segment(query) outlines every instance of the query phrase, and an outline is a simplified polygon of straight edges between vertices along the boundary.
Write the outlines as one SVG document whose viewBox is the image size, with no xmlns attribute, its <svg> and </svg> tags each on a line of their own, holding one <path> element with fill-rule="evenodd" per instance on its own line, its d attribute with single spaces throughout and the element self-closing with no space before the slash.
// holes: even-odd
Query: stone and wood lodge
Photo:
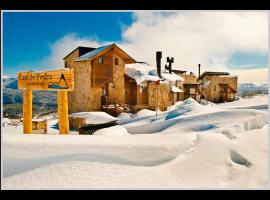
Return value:
<svg viewBox="0 0 270 200">
<path fill-rule="evenodd" d="M 165 70 L 161 70 L 160 59 L 162 58 L 157 56 L 157 67 L 153 68 L 142 62 L 138 62 L 115 44 L 110 44 L 99 48 L 81 47 L 76 48 L 63 59 L 65 63 L 65 68 L 73 68 L 74 72 L 74 91 L 68 93 L 69 113 L 93 111 L 104 111 L 115 116 L 124 111 L 129 111 L 134 112 L 145 108 L 155 110 L 158 102 L 158 107 L 161 111 L 165 111 L 170 106 L 177 102 L 191 97 L 200 102 L 201 97 L 210 101 L 230 101 L 234 99 L 237 88 L 237 77 L 206 72 L 198 77 L 192 73 L 188 74 L 184 71 L 172 69 L 173 58 L 167 58 L 169 65 L 165 66 Z M 210 80 L 211 84 L 203 84 Z"/>
</svg>

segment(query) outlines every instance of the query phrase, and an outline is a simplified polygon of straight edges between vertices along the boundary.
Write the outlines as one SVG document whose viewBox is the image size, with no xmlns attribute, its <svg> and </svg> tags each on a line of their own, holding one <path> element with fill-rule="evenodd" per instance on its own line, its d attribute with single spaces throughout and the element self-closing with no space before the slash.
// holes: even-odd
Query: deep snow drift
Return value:
<svg viewBox="0 0 270 200">
<path fill-rule="evenodd" d="M 122 113 L 119 117 L 120 125 L 100 130 L 93 135 L 76 135 L 75 131 L 68 135 L 58 135 L 58 130 L 53 128 L 57 120 L 51 118 L 48 135 L 22 135 L 22 125 L 16 126 L 6 125 L 3 129 L 3 188 L 10 188 L 183 188 L 188 187 L 199 188 L 222 188 L 227 187 L 250 188 L 267 187 L 268 181 L 268 114 L 265 109 L 268 103 L 266 95 L 249 99 L 240 99 L 234 102 L 221 104 L 215 104 L 207 102 L 200 104 L 192 99 L 188 99 L 182 102 L 178 102 L 165 112 L 158 112 L 158 118 L 153 111 L 143 110 L 135 114 Z"/>
</svg>

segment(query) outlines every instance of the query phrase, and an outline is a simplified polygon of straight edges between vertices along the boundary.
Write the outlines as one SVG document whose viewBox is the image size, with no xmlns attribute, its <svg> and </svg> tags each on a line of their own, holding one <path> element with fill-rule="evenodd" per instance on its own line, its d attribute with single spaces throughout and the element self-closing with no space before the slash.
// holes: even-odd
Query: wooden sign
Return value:
<svg viewBox="0 0 270 200">
<path fill-rule="evenodd" d="M 68 98 L 67 91 L 74 91 L 74 76 L 73 69 L 59 69 L 55 70 L 40 72 L 34 72 L 30 71 L 26 72 L 18 72 L 18 89 L 24 89 L 23 94 L 23 132 L 26 134 L 32 134 L 32 90 L 43 90 L 58 91 L 58 106 L 59 122 L 58 120 L 59 126 L 59 134 L 69 134 L 68 107 Z"/>
<path fill-rule="evenodd" d="M 18 89 L 22 89 L 41 90 L 62 91 L 73 91 L 74 89 L 74 76 L 73 69 L 57 69 L 59 70 L 55 70 L 40 72 L 34 72 L 30 71 L 26 72 L 19 72 L 18 75 Z"/>
</svg>

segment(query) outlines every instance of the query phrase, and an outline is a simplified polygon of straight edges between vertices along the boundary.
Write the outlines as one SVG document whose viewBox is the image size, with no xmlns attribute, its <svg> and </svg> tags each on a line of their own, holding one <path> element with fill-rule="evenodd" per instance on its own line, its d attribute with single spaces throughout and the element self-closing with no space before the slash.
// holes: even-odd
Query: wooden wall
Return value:
<svg viewBox="0 0 270 200">
<path fill-rule="evenodd" d="M 134 79 L 131 78 L 126 75 L 125 76 L 125 83 L 124 81 L 125 87 L 125 104 L 134 105 L 138 104 L 137 103 L 137 85 Z"/>
<path fill-rule="evenodd" d="M 160 110 L 163 111 L 167 110 L 168 104 L 169 106 L 169 101 L 170 85 L 167 83 L 162 83 L 162 81 L 158 87 L 155 83 L 156 82 L 149 82 L 149 93 L 148 100 L 149 108 L 153 110 L 155 110 L 156 105 L 157 101 L 157 86 L 158 88 L 158 95 L 159 103 L 158 105 Z"/>
<path fill-rule="evenodd" d="M 207 87 L 203 89 L 203 93 L 205 96 L 206 100 L 208 100 L 212 102 L 220 102 L 220 88 L 219 84 L 227 84 L 235 90 L 237 91 L 237 77 L 227 76 L 229 77 L 223 76 L 207 76 L 203 79 L 206 83 L 206 81 L 210 80 L 210 85 Z"/>
<path fill-rule="evenodd" d="M 116 100 L 116 103 L 119 104 L 124 104 L 125 95 L 124 90 L 125 90 L 124 83 L 125 67 L 125 63 L 123 60 L 116 51 L 114 51 L 113 56 L 113 62 L 115 58 L 118 58 L 119 62 L 118 66 L 117 64 L 116 66 L 114 62 L 113 63 L 113 76 L 114 90 L 113 95 Z"/>
<path fill-rule="evenodd" d="M 69 106 L 69 113 L 87 111 L 97 111 L 101 109 L 101 103 L 102 87 L 106 88 L 106 83 L 108 83 L 108 94 L 114 102 L 112 103 L 123 104 L 125 97 L 124 88 L 124 80 L 125 64 L 120 56 L 113 50 L 108 51 L 102 55 L 104 61 L 103 65 L 98 63 L 98 57 L 91 61 L 87 60 L 86 61 L 74 62 L 75 59 L 79 54 L 78 50 L 72 53 L 65 59 L 66 67 L 74 69 L 74 84 L 75 86 L 74 91 L 68 94 Z M 119 64 L 115 66 L 114 59 L 118 57 Z"/>
</svg>

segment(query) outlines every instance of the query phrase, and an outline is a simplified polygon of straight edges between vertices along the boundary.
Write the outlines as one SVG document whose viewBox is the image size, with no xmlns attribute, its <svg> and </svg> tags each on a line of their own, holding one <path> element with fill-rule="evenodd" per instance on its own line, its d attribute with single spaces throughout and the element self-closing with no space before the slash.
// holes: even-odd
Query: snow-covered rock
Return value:
<svg viewBox="0 0 270 200">
<path fill-rule="evenodd" d="M 86 123 L 89 124 L 96 124 L 105 123 L 113 121 L 118 121 L 118 118 L 112 116 L 104 112 L 100 112 L 96 111 L 98 112 L 83 112 L 73 113 L 68 116 L 73 117 L 85 117 L 86 119 Z"/>
<path fill-rule="evenodd" d="M 93 133 L 93 135 L 106 135 L 117 136 L 130 135 L 124 127 L 117 125 L 118 126 L 113 126 L 108 128 L 104 128 L 96 131 L 96 132 Z"/>
</svg>

